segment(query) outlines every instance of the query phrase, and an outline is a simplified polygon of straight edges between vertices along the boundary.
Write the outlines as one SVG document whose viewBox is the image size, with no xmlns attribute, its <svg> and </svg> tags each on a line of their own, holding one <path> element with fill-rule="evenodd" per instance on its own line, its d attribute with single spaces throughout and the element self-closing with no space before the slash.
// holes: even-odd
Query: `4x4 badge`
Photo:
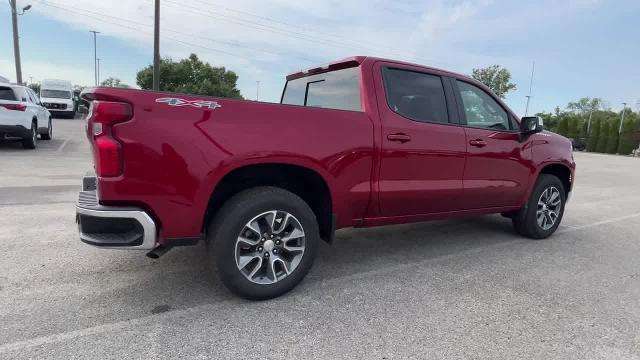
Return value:
<svg viewBox="0 0 640 360">
<path fill-rule="evenodd" d="M 165 103 L 171 106 L 192 106 L 198 108 L 204 108 L 215 109 L 223 106 L 215 101 L 199 100 L 187 100 L 179 98 L 159 98 L 154 101 L 160 103 Z"/>
</svg>

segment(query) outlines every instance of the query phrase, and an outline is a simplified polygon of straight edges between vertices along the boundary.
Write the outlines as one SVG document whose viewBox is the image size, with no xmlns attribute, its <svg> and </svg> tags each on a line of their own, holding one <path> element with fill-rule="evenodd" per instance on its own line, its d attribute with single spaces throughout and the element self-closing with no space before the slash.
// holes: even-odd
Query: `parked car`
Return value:
<svg viewBox="0 0 640 360">
<path fill-rule="evenodd" d="M 584 138 L 571 138 L 569 139 L 571 142 L 573 150 L 582 151 L 586 150 L 586 144 L 587 140 Z"/>
<path fill-rule="evenodd" d="M 321 241 L 333 242 L 335 229 L 406 223 L 462 216 L 499 213 L 511 218 L 517 232 L 536 240 L 550 236 L 559 227 L 573 182 L 575 165 L 569 139 L 544 131 L 539 117 L 519 118 L 484 85 L 465 76 L 429 67 L 369 57 L 354 57 L 287 76 L 280 104 L 275 104 L 148 91 L 99 87 L 85 90 L 81 96 L 92 104 L 87 117 L 87 134 L 93 148 L 96 175 L 85 176 L 76 211 L 81 241 L 103 248 L 151 250 L 148 255 L 156 258 L 171 247 L 196 244 L 200 239 L 206 240 L 209 258 L 227 287 L 240 296 L 257 300 L 276 297 L 293 288 L 308 273 Z"/>
<path fill-rule="evenodd" d="M 46 79 L 41 82 L 40 95 L 43 105 L 56 117 L 69 118 L 75 118 L 75 103 L 72 85 L 70 81 L 50 79 Z"/>
<path fill-rule="evenodd" d="M 39 133 L 42 140 L 51 140 L 53 131 L 52 126 L 51 115 L 47 109 L 43 107 L 37 95 L 29 88 L 24 86 L 7 83 L 0 83 L 0 139 L 7 139 L 20 140 L 24 148 L 29 149 L 35 149 L 37 145 L 37 137 Z"/>
</svg>

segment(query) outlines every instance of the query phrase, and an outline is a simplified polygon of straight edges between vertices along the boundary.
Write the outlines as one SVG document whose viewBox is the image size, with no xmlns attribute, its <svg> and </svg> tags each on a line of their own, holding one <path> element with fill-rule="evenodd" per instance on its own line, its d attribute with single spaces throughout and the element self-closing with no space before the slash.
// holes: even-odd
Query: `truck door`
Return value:
<svg viewBox="0 0 640 360">
<path fill-rule="evenodd" d="M 451 211 L 460 209 L 463 195 L 463 175 L 466 152 L 465 129 L 457 124 L 457 111 L 453 103 L 453 93 L 449 83 L 441 73 L 426 71 L 422 68 L 382 62 L 373 67 L 378 103 L 382 126 L 382 144 L 379 177 L 379 204 L 381 216 L 388 217 L 426 214 Z"/>
<path fill-rule="evenodd" d="M 517 123 L 505 108 L 491 95 L 479 87 L 467 82 L 456 80 L 452 80 L 462 115 L 463 120 L 466 124 L 465 129 L 468 146 L 467 160 L 464 172 L 464 199 L 465 209 L 475 209 L 518 205 L 527 187 L 532 172 L 531 163 L 531 147 L 525 142 L 520 141 L 519 127 Z"/>
</svg>

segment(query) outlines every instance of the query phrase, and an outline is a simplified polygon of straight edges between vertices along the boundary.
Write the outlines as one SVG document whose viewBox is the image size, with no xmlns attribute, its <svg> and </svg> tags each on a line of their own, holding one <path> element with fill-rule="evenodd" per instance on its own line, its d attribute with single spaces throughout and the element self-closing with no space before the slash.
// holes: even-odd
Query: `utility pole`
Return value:
<svg viewBox="0 0 640 360">
<path fill-rule="evenodd" d="M 160 65 L 159 40 L 160 32 L 160 0 L 155 0 L 155 4 L 154 37 L 154 52 L 153 75 L 153 90 L 158 91 L 159 89 L 160 77 L 160 73 L 159 69 Z"/>
<path fill-rule="evenodd" d="M 102 59 L 98 58 L 96 59 L 97 61 L 97 85 L 101 84 L 100 83 L 100 60 Z"/>
<path fill-rule="evenodd" d="M 259 93 L 260 81 L 256 81 L 257 86 L 256 91 L 256 101 L 259 101 Z"/>
<path fill-rule="evenodd" d="M 592 117 L 593 111 L 593 106 L 590 111 L 590 116 L 589 114 L 588 122 L 587 135 L 588 137 L 590 133 L 590 129 Z"/>
<path fill-rule="evenodd" d="M 531 95 L 533 78 L 534 74 L 535 64 L 535 60 L 532 65 L 532 70 L 531 74 L 529 92 L 527 96 L 526 95 L 527 100 L 525 114 L 526 117 L 528 114 L 528 112 Z"/>
<path fill-rule="evenodd" d="M 18 23 L 17 16 L 22 15 L 31 8 L 31 5 L 28 5 L 23 8 L 21 13 L 18 13 L 16 7 L 16 0 L 9 0 L 10 8 L 11 6 L 12 21 L 13 35 L 14 53 L 16 73 L 16 81 L 18 84 L 22 84 L 22 74 L 20 52 L 19 44 Z"/>
<path fill-rule="evenodd" d="M 99 32 L 94 30 L 88 31 L 92 33 L 93 33 L 94 47 L 94 78 L 95 86 L 99 85 L 98 84 L 98 73 L 97 75 L 98 70 L 97 65 L 97 48 L 96 35 L 101 32 Z"/>
<path fill-rule="evenodd" d="M 621 134 L 622 128 L 623 123 L 626 109 L 627 102 L 623 102 L 623 109 L 620 123 L 619 128 L 619 134 Z"/>
</svg>

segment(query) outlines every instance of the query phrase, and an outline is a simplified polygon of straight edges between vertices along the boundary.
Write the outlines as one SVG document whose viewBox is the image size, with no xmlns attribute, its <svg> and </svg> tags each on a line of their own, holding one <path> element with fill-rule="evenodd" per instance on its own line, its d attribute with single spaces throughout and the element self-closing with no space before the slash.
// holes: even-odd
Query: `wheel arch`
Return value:
<svg viewBox="0 0 640 360">
<path fill-rule="evenodd" d="M 566 196 L 568 197 L 572 190 L 573 182 L 573 169 L 566 164 L 559 162 L 554 162 L 552 163 L 548 163 L 543 165 L 539 168 L 535 177 L 536 181 L 541 174 L 546 174 L 553 175 L 560 179 L 563 184 Z M 528 192 L 528 196 L 529 196 L 535 185 L 533 181 Z"/>
<path fill-rule="evenodd" d="M 259 186 L 273 186 L 285 189 L 299 196 L 310 206 L 317 218 L 322 239 L 328 242 L 332 241 L 335 228 L 334 206 L 331 183 L 327 176 L 315 169 L 298 163 L 286 162 L 260 162 L 256 163 L 246 163 L 227 170 L 216 182 L 209 194 L 208 200 L 202 221 L 202 233 L 206 235 L 207 225 L 215 216 L 225 202 L 234 195 L 244 190 Z"/>
</svg>

